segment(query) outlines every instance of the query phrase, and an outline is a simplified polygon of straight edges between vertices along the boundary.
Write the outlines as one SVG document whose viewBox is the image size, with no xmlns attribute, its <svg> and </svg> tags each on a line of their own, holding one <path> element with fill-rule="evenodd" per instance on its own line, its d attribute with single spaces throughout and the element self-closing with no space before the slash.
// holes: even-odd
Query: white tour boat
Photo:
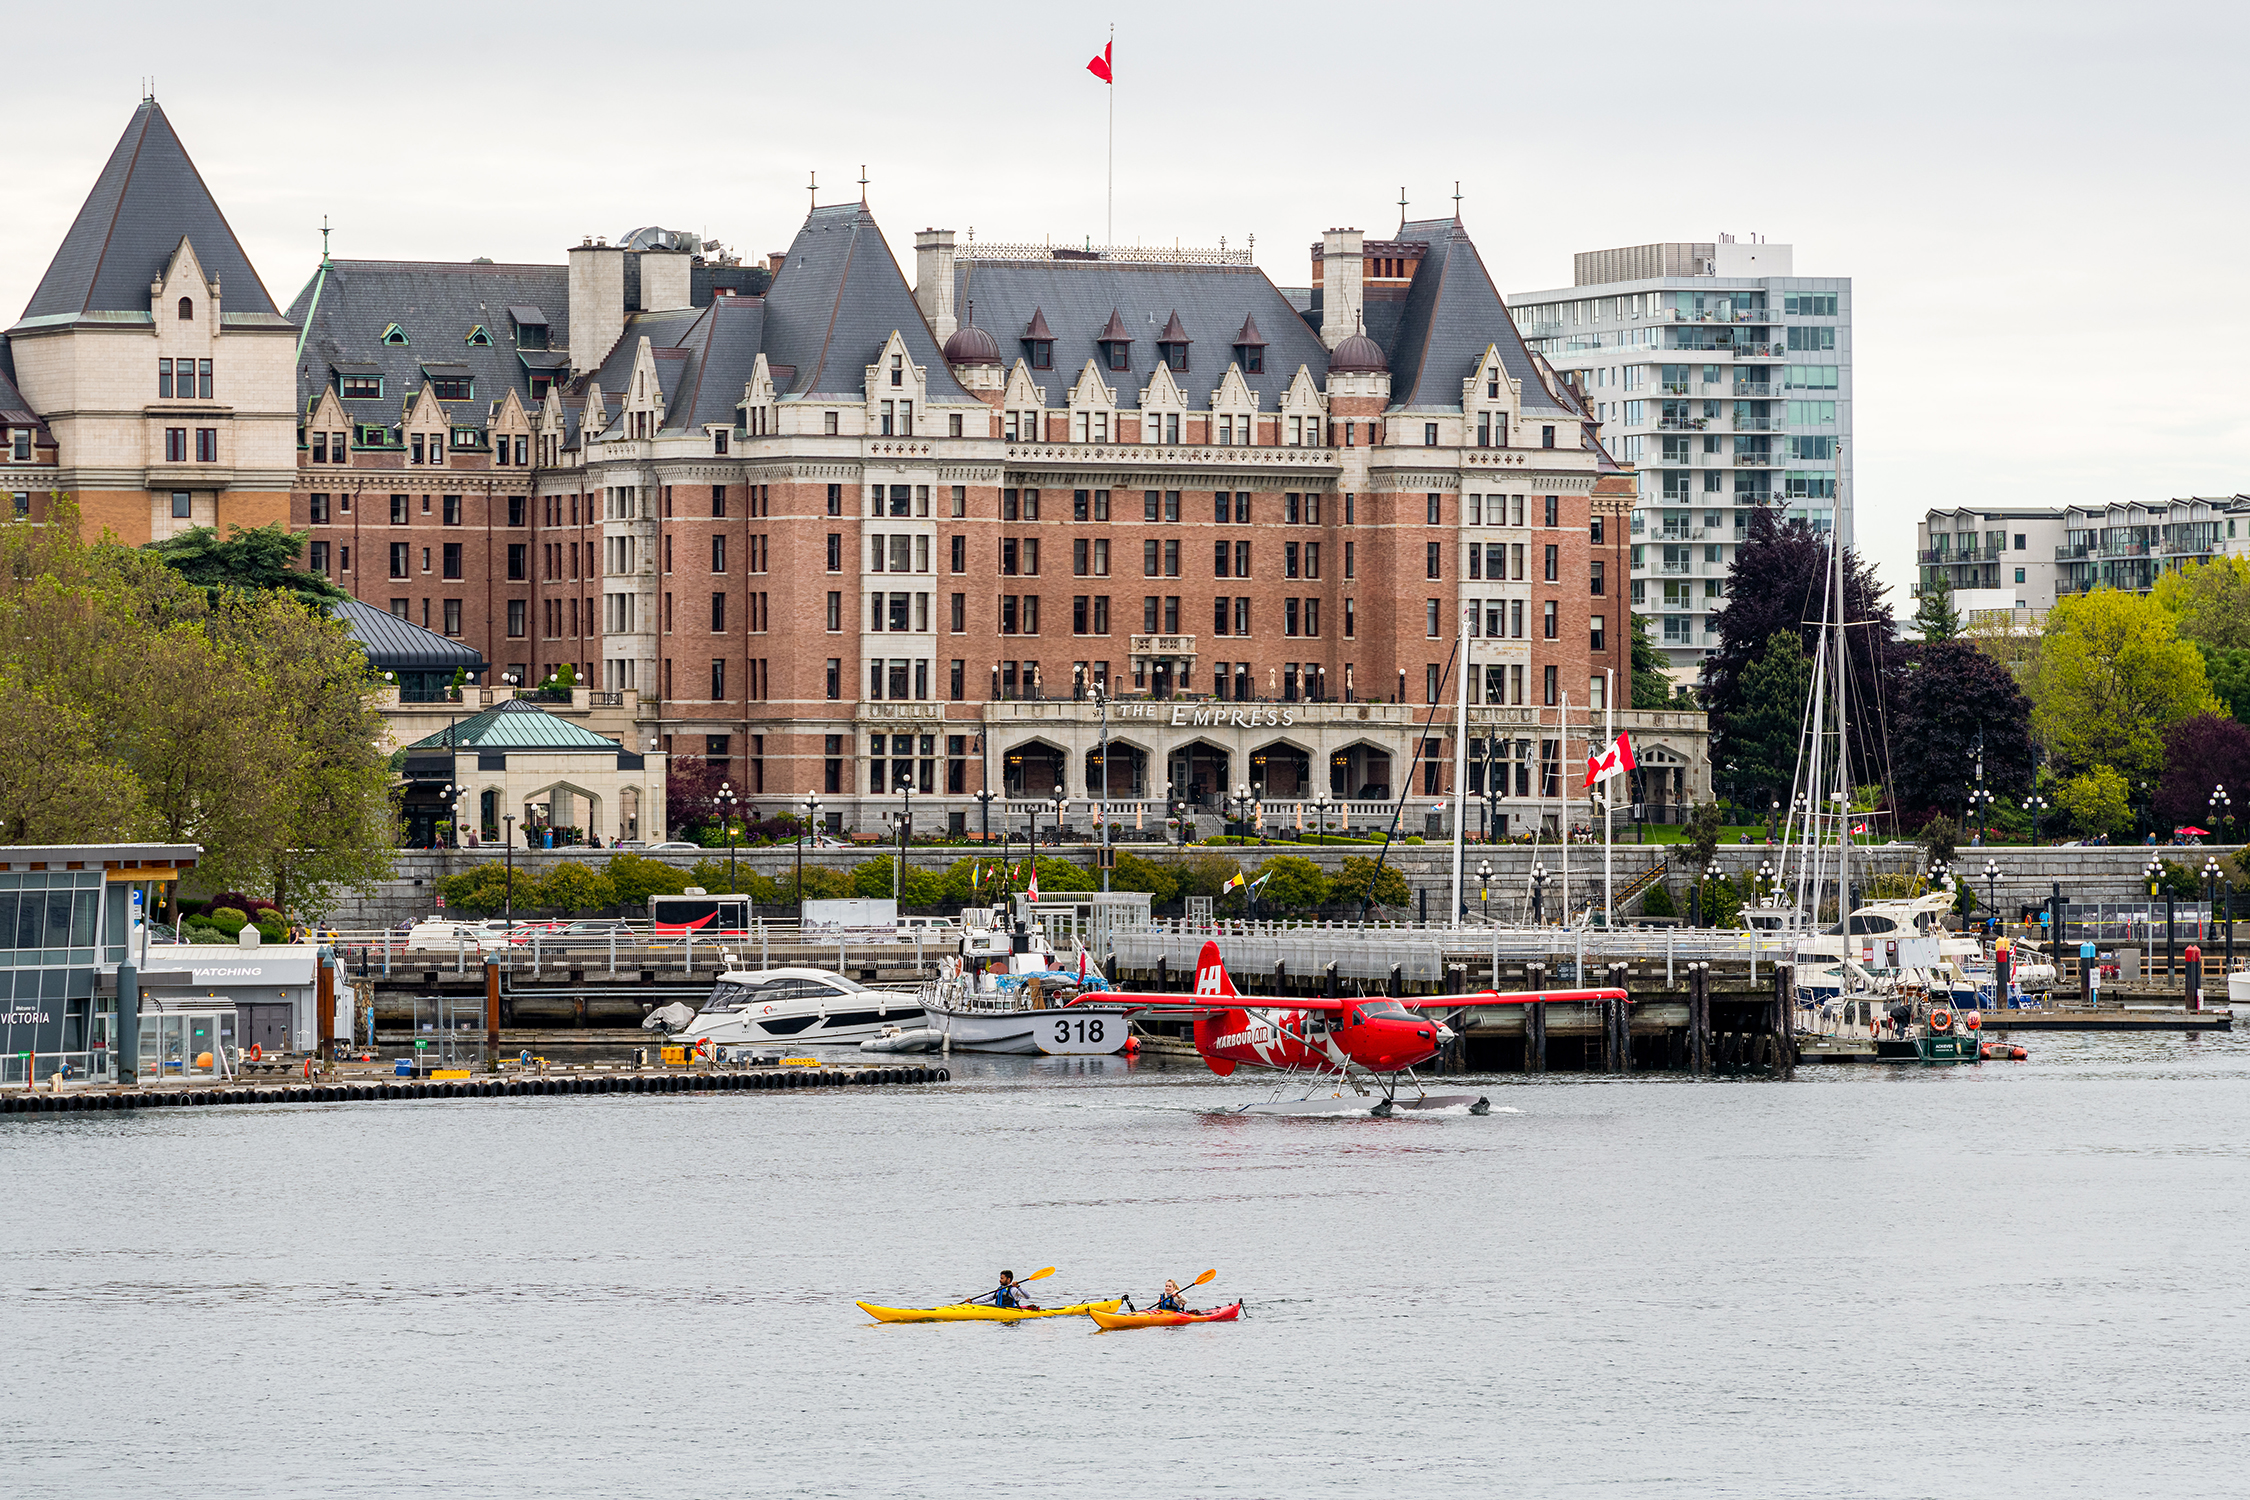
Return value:
<svg viewBox="0 0 2250 1500">
<path fill-rule="evenodd" d="M 883 1034 L 887 1028 L 910 1029 L 924 1025 L 922 1006 L 914 989 L 872 989 L 839 974 L 817 968 L 781 967 L 758 970 L 728 970 L 720 975 L 702 1009 L 676 1034 L 689 1044 L 707 1039 L 717 1046 L 856 1044 Z"/>
</svg>

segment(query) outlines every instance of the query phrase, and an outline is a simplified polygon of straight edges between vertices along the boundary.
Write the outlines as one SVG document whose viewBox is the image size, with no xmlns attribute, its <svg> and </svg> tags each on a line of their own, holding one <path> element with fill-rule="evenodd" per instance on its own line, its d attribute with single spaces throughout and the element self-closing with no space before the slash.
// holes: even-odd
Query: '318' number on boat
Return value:
<svg viewBox="0 0 2250 1500">
<path fill-rule="evenodd" d="M 1067 1046 L 1075 1042 L 1080 1045 L 1104 1043 L 1105 1021 L 1101 1018 L 1083 1019 L 1058 1019 L 1054 1022 L 1055 1030 L 1053 1041 L 1056 1046 Z M 1074 1025 L 1076 1029 L 1075 1039 L 1073 1033 Z"/>
</svg>

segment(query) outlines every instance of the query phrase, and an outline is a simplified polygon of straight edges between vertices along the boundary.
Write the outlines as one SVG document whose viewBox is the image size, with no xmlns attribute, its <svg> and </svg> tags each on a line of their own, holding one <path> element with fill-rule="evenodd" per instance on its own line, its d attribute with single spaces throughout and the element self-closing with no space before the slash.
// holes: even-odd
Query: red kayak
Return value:
<svg viewBox="0 0 2250 1500">
<path fill-rule="evenodd" d="M 1175 1326 L 1198 1323 L 1232 1321 L 1239 1319 L 1242 1306 L 1239 1302 L 1204 1313 L 1158 1312 L 1126 1314 L 1089 1309 L 1088 1315 L 1104 1330 Z"/>
</svg>

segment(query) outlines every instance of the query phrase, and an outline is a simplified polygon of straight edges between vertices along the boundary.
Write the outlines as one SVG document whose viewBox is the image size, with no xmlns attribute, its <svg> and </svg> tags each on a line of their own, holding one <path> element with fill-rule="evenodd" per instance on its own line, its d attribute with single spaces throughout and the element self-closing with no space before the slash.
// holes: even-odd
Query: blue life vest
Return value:
<svg viewBox="0 0 2250 1500">
<path fill-rule="evenodd" d="M 1155 1305 L 1155 1311 L 1162 1311 L 1185 1312 L 1184 1303 L 1179 1295 L 1167 1293 L 1160 1296 Z"/>
<path fill-rule="evenodd" d="M 993 1295 L 993 1305 L 997 1308 L 1015 1308 L 1020 1306 L 1016 1293 L 1017 1289 L 1013 1284 L 1002 1286 L 996 1289 Z"/>
</svg>

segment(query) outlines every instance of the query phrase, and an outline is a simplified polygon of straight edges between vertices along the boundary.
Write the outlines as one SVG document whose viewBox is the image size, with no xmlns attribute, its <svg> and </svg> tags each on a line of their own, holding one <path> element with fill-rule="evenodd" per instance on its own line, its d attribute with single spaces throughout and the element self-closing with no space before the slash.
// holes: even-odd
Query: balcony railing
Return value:
<svg viewBox="0 0 2250 1500">
<path fill-rule="evenodd" d="M 1756 383 L 1737 380 L 1732 387 L 1732 395 L 1743 398 L 1772 399 L 1777 388 L 1769 383 L 1760 382 Z"/>
<path fill-rule="evenodd" d="M 1129 656 L 1192 657 L 1196 655 L 1196 636 L 1185 634 L 1137 634 L 1129 637 Z"/>
<path fill-rule="evenodd" d="M 1702 431 L 1708 427 L 1710 419 L 1697 417 L 1691 418 L 1665 417 L 1659 419 L 1658 426 L 1666 430 L 1687 430 Z"/>
</svg>

